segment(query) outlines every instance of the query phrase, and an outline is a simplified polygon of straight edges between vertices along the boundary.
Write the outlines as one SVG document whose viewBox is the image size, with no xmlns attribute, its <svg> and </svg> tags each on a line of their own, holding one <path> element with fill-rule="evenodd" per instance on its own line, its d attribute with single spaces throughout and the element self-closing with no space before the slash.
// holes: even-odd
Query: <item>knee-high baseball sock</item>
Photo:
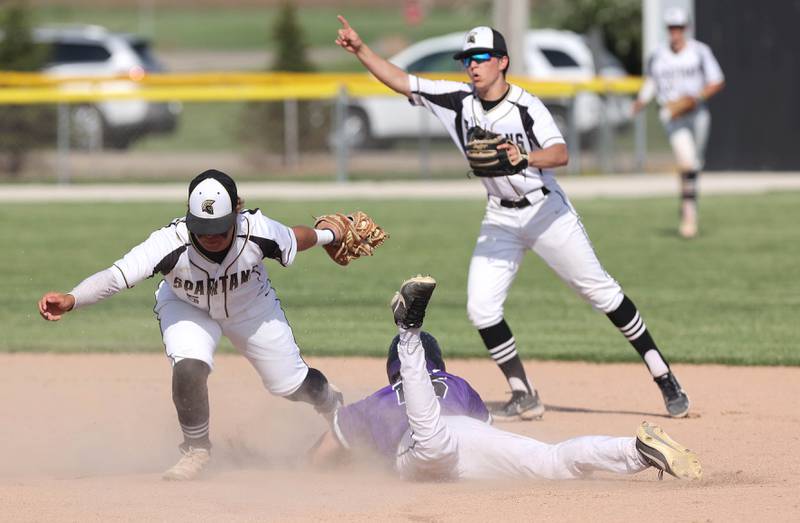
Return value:
<svg viewBox="0 0 800 523">
<path fill-rule="evenodd" d="M 607 314 L 612 323 L 620 330 L 643 359 L 653 377 L 659 377 L 669 372 L 669 367 L 651 336 L 634 303 L 625 295 L 618 309 Z"/>
<path fill-rule="evenodd" d="M 697 195 L 698 175 L 698 171 L 681 172 L 681 214 L 682 218 L 696 219 Z"/>
<path fill-rule="evenodd" d="M 173 370 L 172 391 L 173 399 L 177 412 L 179 421 L 184 437 L 184 444 L 188 446 L 210 448 L 209 431 L 209 407 L 207 381 L 210 370 L 209 366 L 203 361 L 192 359 L 183 359 L 174 365 Z"/>
<path fill-rule="evenodd" d="M 531 393 L 533 388 L 528 379 L 516 349 L 515 340 L 506 321 L 502 319 L 498 324 L 487 328 L 479 329 L 479 333 L 491 357 L 500 368 L 508 381 L 512 391 L 518 390 Z"/>
</svg>

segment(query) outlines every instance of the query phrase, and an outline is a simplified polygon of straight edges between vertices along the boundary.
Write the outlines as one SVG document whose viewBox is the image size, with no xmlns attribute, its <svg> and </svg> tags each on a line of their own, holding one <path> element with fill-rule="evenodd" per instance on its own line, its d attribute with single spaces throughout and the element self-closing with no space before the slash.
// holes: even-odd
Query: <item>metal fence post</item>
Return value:
<svg viewBox="0 0 800 523">
<path fill-rule="evenodd" d="M 431 177 L 430 166 L 430 133 L 428 112 L 424 110 L 418 110 L 420 121 L 419 149 L 420 155 L 420 176 L 425 179 L 429 179 Z"/>
<path fill-rule="evenodd" d="M 299 152 L 298 154 L 299 135 L 298 112 L 298 101 L 295 99 L 284 99 L 284 165 L 290 169 L 296 169 L 298 166 Z"/>
<path fill-rule="evenodd" d="M 581 154 L 580 133 L 577 125 L 576 116 L 576 93 L 572 94 L 567 107 L 568 138 L 570 158 L 568 169 L 569 174 L 579 174 L 581 171 Z"/>
<path fill-rule="evenodd" d="M 64 185 L 70 183 L 69 153 L 70 145 L 70 112 L 68 104 L 64 103 L 59 103 L 57 107 L 57 153 L 56 168 L 58 183 Z"/>
<path fill-rule="evenodd" d="M 600 96 L 601 101 L 599 139 L 597 143 L 596 153 L 599 161 L 599 169 L 601 173 L 606 174 L 611 171 L 610 161 L 611 145 L 611 132 L 608 114 L 608 101 L 605 93 Z"/>
<path fill-rule="evenodd" d="M 342 85 L 339 90 L 336 100 L 335 111 L 335 125 L 338 137 L 336 141 L 336 178 L 337 182 L 343 183 L 348 180 L 348 157 L 350 142 L 345 131 L 348 96 L 346 86 Z"/>
<path fill-rule="evenodd" d="M 635 168 L 638 172 L 643 173 L 645 169 L 647 143 L 646 114 L 645 109 L 636 114 L 634 121 L 635 142 Z"/>
</svg>

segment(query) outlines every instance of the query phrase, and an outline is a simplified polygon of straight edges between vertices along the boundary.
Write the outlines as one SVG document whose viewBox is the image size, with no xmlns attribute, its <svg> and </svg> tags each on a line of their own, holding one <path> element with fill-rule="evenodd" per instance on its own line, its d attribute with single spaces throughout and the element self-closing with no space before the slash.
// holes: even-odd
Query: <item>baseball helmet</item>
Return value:
<svg viewBox="0 0 800 523">
<path fill-rule="evenodd" d="M 425 353 L 426 367 L 429 372 L 446 370 L 440 347 L 435 337 L 424 331 L 420 331 L 420 338 Z M 389 348 L 386 366 L 387 377 L 390 383 L 393 383 L 399 379 L 401 365 L 398 353 L 398 348 L 400 336 L 396 335 L 393 339 Z"/>
</svg>

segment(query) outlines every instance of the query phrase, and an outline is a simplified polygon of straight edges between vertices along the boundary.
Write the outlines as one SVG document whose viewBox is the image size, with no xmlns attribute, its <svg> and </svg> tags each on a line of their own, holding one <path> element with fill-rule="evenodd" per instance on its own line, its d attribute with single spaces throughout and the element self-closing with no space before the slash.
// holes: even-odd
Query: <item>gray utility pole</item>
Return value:
<svg viewBox="0 0 800 523">
<path fill-rule="evenodd" d="M 493 7 L 493 25 L 505 38 L 509 50 L 510 64 L 509 73 L 513 75 L 525 75 L 525 36 L 527 32 L 530 15 L 530 9 L 529 0 L 494 0 Z"/>
</svg>

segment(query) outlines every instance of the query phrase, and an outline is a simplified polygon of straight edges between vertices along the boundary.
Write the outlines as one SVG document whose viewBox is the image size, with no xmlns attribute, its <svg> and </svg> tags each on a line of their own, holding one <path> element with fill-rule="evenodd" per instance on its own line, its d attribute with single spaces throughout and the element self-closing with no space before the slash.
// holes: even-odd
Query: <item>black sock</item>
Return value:
<svg viewBox="0 0 800 523">
<path fill-rule="evenodd" d="M 183 359 L 173 366 L 172 394 L 179 421 L 184 437 L 184 444 L 188 446 L 210 448 L 209 431 L 209 420 L 210 414 L 208 397 L 207 380 L 210 370 L 206 363 L 196 359 Z"/>
<path fill-rule="evenodd" d="M 698 171 L 690 171 L 681 173 L 681 197 L 684 202 L 688 200 L 696 203 L 697 199 L 697 187 Z"/>
<path fill-rule="evenodd" d="M 606 314 L 611 321 L 629 341 L 645 362 L 654 377 L 660 376 L 669 371 L 669 367 L 651 336 L 634 303 L 625 295 L 618 309 Z"/>
<path fill-rule="evenodd" d="M 307 375 L 300 387 L 293 393 L 285 397 L 291 401 L 300 401 L 312 404 L 317 411 L 322 414 L 329 414 L 340 404 L 341 394 L 332 387 L 323 373 L 314 368 L 309 368 Z"/>
<path fill-rule="evenodd" d="M 513 390 L 520 390 L 520 382 L 528 393 L 532 392 L 523 366 L 516 349 L 515 340 L 505 320 L 501 320 L 499 324 L 479 330 L 480 335 L 493 360 L 498 364 Z"/>
</svg>

